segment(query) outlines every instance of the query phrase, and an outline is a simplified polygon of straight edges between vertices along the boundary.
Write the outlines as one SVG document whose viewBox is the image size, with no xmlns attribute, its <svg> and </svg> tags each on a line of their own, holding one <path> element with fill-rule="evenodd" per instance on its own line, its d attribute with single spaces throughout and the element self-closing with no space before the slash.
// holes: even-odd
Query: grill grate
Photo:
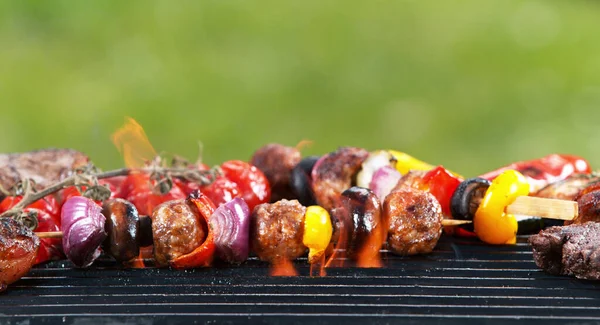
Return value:
<svg viewBox="0 0 600 325">
<path fill-rule="evenodd" d="M 250 321 L 288 324 L 322 323 L 373 324 L 396 323 L 484 323 L 529 322 L 535 319 L 549 323 L 600 323 L 600 283 L 548 275 L 538 270 L 532 260 L 531 251 L 523 236 L 515 246 L 489 246 L 473 240 L 444 237 L 432 255 L 414 257 L 402 257 L 386 254 L 384 269 L 330 268 L 326 277 L 310 277 L 306 259 L 296 262 L 300 277 L 269 277 L 267 265 L 255 259 L 250 260 L 240 267 L 221 267 L 180 271 L 165 269 L 123 269 L 108 260 L 100 260 L 93 268 L 82 270 L 73 269 L 65 262 L 54 262 L 35 268 L 0 297 L 0 323 L 16 324 L 26 320 L 30 323 L 89 323 L 120 324 L 124 323 L 169 324 L 216 321 L 223 323 L 246 323 Z"/>
</svg>

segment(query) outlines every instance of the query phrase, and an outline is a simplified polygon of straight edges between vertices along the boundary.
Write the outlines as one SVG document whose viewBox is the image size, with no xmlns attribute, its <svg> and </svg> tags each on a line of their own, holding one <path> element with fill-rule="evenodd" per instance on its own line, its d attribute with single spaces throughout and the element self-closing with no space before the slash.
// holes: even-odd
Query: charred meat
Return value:
<svg viewBox="0 0 600 325">
<path fill-rule="evenodd" d="M 301 256 L 306 252 L 306 248 L 303 243 L 304 216 L 307 209 L 296 200 L 285 200 L 285 199 L 272 204 L 262 204 L 257 206 L 251 216 L 250 234 L 251 242 L 251 249 L 262 261 L 276 262 L 280 260 L 292 260 Z"/>
<path fill-rule="evenodd" d="M 32 179 L 35 183 L 37 189 L 41 189 L 59 181 L 68 176 L 72 173 L 73 169 L 83 166 L 88 163 L 89 158 L 82 153 L 71 149 L 44 149 L 40 150 L 22 153 L 4 154 L 0 154 L 0 184 L 4 189 L 9 189 L 21 180 L 28 179 Z"/>
<path fill-rule="evenodd" d="M 538 267 L 551 274 L 558 275 L 570 275 L 581 279 L 600 280 L 600 223 L 592 222 L 588 222 L 583 224 L 558 227 L 552 227 L 542 231 L 538 234 L 530 237 L 529 242 L 533 249 L 533 254 L 534 260 Z"/>
<path fill-rule="evenodd" d="M 383 205 L 383 211 L 384 217 L 388 226 L 388 236 L 387 234 L 388 247 L 392 252 L 402 255 L 412 255 L 429 253 L 434 249 L 442 233 L 442 227 L 441 223 L 443 218 L 441 207 L 439 203 L 433 195 L 427 192 L 407 187 L 389 194 L 386 198 Z"/>
<path fill-rule="evenodd" d="M 181 256 L 191 252 L 205 241 L 208 233 L 207 225 L 201 217 L 196 205 L 188 200 L 176 200 L 166 202 L 156 207 L 152 215 L 152 229 L 154 241 L 154 254 L 156 261 L 159 266 L 166 266 L 172 261 Z"/>
<path fill-rule="evenodd" d="M 36 255 L 40 244 L 39 238 L 33 234 L 30 230 L 20 223 L 10 218 L 0 218 L 0 292 L 6 289 L 8 285 L 16 281 L 26 274 L 35 262 Z"/>
<path fill-rule="evenodd" d="M 576 200 L 580 192 L 591 185 L 600 182 L 600 175 L 591 174 L 577 174 L 558 182 L 552 183 L 548 185 L 531 195 L 536 197 L 569 200 Z"/>
<path fill-rule="evenodd" d="M 271 201 L 275 202 L 281 199 L 292 199 L 294 196 L 290 187 L 290 177 L 292 169 L 301 161 L 301 155 L 298 149 L 278 144 L 271 143 L 259 148 L 254 154 L 249 163 L 254 165 L 264 173 L 268 180 L 271 187 Z"/>
<path fill-rule="evenodd" d="M 363 162 L 369 155 L 368 151 L 360 148 L 348 147 L 341 147 L 336 151 L 323 156 L 315 165 L 312 171 L 313 189 L 317 203 L 327 210 L 333 209 L 337 204 L 340 198 L 341 193 L 352 186 L 353 178 L 361 168 Z"/>
</svg>

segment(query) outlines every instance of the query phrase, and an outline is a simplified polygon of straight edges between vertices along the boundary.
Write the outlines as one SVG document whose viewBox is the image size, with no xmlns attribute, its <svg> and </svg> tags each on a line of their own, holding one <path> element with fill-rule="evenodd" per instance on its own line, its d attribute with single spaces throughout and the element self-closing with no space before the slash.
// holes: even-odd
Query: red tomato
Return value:
<svg viewBox="0 0 600 325">
<path fill-rule="evenodd" d="M 182 189 L 174 183 L 170 191 L 163 195 L 153 193 L 149 181 L 149 175 L 145 174 L 134 174 L 128 176 L 126 180 L 125 180 L 121 189 L 129 193 L 124 198 L 135 205 L 140 215 L 151 215 L 155 207 L 167 201 L 181 199 L 185 199 L 186 196 Z"/>
<path fill-rule="evenodd" d="M 242 197 L 238 185 L 232 181 L 224 177 L 218 177 L 214 182 L 209 185 L 204 187 L 201 189 L 202 193 L 206 195 L 216 206 L 226 203 L 237 197 Z"/>
<path fill-rule="evenodd" d="M 31 208 L 43 211 L 47 214 L 54 220 L 56 224 L 60 225 L 60 208 L 54 196 L 49 195 L 33 203 L 25 208 Z M 22 196 L 7 196 L 0 204 L 0 213 L 4 212 L 15 206 L 16 204 L 22 200 Z"/>
<path fill-rule="evenodd" d="M 35 264 L 42 263 L 51 260 L 55 260 L 64 258 L 62 247 L 62 238 L 40 238 L 40 246 L 37 253 Z M 24 212 L 37 212 L 38 226 L 34 232 L 54 232 L 61 231 L 59 224 L 57 224 L 54 218 L 44 210 L 32 208 L 26 208 Z"/>
<path fill-rule="evenodd" d="M 236 184 L 240 190 L 241 196 L 247 203 L 251 212 L 256 205 L 269 202 L 271 193 L 271 189 L 268 181 L 266 177 L 258 168 L 243 161 L 237 160 L 232 160 L 223 163 L 221 166 L 224 176 Z"/>
</svg>

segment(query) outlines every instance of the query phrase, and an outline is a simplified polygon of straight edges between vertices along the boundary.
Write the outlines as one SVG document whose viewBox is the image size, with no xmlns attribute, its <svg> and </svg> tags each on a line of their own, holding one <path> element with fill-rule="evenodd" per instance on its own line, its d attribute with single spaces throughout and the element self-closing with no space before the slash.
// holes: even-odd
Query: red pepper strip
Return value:
<svg viewBox="0 0 600 325">
<path fill-rule="evenodd" d="M 563 180 L 574 174 L 590 174 L 592 170 L 588 162 L 584 159 L 580 157 L 572 155 L 552 154 L 541 158 L 527 161 L 517 162 L 490 172 L 480 176 L 491 181 L 503 172 L 510 169 L 518 171 L 525 176 L 531 187 L 531 192 L 534 192 L 549 184 Z"/>
<path fill-rule="evenodd" d="M 452 196 L 459 185 L 462 181 L 462 179 L 456 176 L 442 166 L 439 166 L 432 169 L 425 174 L 420 181 L 420 189 L 427 191 L 437 198 L 442 208 L 442 211 L 445 216 L 451 216 L 450 204 Z"/>
<path fill-rule="evenodd" d="M 214 236 L 209 223 L 209 219 L 214 212 L 216 208 L 212 201 L 206 196 L 198 191 L 196 191 L 187 198 L 195 204 L 206 223 L 208 233 L 204 242 L 190 253 L 180 256 L 173 260 L 170 264 L 171 267 L 179 269 L 211 266 L 215 250 Z"/>
</svg>

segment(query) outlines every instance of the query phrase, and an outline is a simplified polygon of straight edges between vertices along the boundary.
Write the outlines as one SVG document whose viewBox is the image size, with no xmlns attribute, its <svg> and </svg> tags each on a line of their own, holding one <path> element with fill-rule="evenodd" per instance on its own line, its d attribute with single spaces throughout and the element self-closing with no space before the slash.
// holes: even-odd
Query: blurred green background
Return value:
<svg viewBox="0 0 600 325">
<path fill-rule="evenodd" d="M 24 151 L 49 146 L 77 148 L 89 154 L 99 167 L 112 168 L 124 164 L 109 138 L 128 115 L 140 121 L 156 149 L 196 159 L 198 139 L 204 143 L 204 160 L 212 165 L 233 158 L 248 159 L 254 150 L 269 141 L 293 145 L 306 138 L 315 142 L 305 153 L 326 153 L 341 145 L 398 149 L 435 164 L 441 164 L 466 175 L 478 174 L 513 161 L 533 158 L 555 152 L 577 154 L 588 158 L 594 167 L 600 166 L 600 36 L 600 2 L 577 0 L 551 1 L 470 0 L 460 1 L 243 1 L 227 0 L 203 1 L 4 1 L 0 2 L 0 152 Z"/>
</svg>

